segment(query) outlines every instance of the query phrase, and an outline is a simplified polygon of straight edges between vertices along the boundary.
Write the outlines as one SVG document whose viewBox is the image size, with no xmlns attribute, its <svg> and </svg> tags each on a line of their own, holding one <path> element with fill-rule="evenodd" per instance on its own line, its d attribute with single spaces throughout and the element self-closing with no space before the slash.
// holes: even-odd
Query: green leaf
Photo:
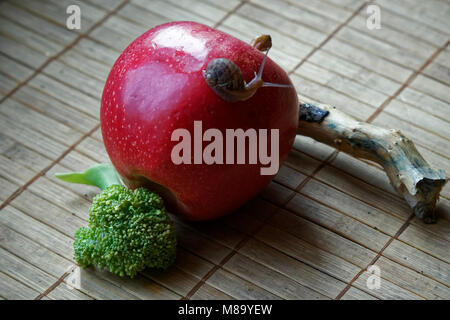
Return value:
<svg viewBox="0 0 450 320">
<path fill-rule="evenodd" d="M 97 164 L 83 172 L 59 173 L 54 174 L 59 179 L 71 183 L 83 184 L 88 185 L 96 186 L 103 190 L 108 187 L 115 184 L 118 185 L 122 185 L 122 184 L 116 171 L 111 164 Z"/>
</svg>

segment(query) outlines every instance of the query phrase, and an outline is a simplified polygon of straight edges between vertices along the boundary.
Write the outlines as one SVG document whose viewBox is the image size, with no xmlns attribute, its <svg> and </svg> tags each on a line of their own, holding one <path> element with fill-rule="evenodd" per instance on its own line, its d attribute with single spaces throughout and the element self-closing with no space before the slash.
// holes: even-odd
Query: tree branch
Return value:
<svg viewBox="0 0 450 320">
<path fill-rule="evenodd" d="M 425 223 L 432 223 L 436 222 L 435 207 L 439 194 L 447 179 L 444 171 L 440 169 L 436 170 L 429 165 L 416 149 L 414 143 L 397 130 L 390 130 L 367 123 L 361 122 L 329 105 L 316 105 L 300 102 L 300 116 L 298 134 L 310 137 L 355 157 L 370 160 L 380 164 L 384 169 L 394 187 L 405 199 L 413 210 L 416 216 L 423 219 Z"/>
</svg>

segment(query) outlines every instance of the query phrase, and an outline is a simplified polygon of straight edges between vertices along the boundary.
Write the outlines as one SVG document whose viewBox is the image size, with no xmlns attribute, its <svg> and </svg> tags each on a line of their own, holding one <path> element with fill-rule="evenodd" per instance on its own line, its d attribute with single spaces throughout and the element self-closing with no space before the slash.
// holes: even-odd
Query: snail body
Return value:
<svg viewBox="0 0 450 320">
<path fill-rule="evenodd" d="M 203 70 L 203 75 L 210 88 L 218 95 L 225 100 L 231 102 L 244 101 L 252 97 L 260 87 L 284 87 L 288 88 L 292 87 L 291 85 L 277 84 L 262 81 L 262 75 L 268 52 L 270 47 L 267 50 L 257 74 L 255 71 L 255 77 L 248 83 L 246 83 L 239 67 L 231 60 L 224 58 L 220 58 L 214 59 L 208 63 L 206 70 Z"/>
</svg>

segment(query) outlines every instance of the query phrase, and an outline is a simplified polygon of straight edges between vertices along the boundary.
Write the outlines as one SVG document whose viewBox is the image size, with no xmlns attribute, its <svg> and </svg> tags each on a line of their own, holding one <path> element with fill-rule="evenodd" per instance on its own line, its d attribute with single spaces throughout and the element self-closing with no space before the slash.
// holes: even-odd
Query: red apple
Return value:
<svg viewBox="0 0 450 320">
<path fill-rule="evenodd" d="M 260 192 L 272 179 L 274 175 L 261 175 L 260 169 L 266 165 L 261 164 L 174 164 L 171 159 L 172 148 L 179 143 L 170 139 L 174 129 L 185 128 L 194 136 L 194 121 L 202 121 L 203 131 L 209 128 L 217 128 L 225 135 L 225 129 L 279 129 L 279 161 L 280 165 L 291 149 L 296 133 L 298 122 L 298 102 L 294 87 L 285 88 L 262 87 L 247 101 L 228 102 L 219 97 L 206 83 L 203 73 L 210 61 L 216 58 L 228 58 L 241 69 L 244 78 L 248 83 L 260 67 L 264 54 L 248 44 L 229 35 L 204 25 L 192 22 L 172 22 L 152 28 L 129 45 L 114 64 L 106 82 L 101 103 L 101 126 L 105 147 L 113 164 L 126 184 L 131 188 L 146 186 L 162 195 L 172 210 L 191 220 L 204 220 L 216 218 L 235 210 Z M 269 58 L 266 62 L 263 74 L 263 81 L 281 84 L 291 84 L 288 75 Z"/>
</svg>

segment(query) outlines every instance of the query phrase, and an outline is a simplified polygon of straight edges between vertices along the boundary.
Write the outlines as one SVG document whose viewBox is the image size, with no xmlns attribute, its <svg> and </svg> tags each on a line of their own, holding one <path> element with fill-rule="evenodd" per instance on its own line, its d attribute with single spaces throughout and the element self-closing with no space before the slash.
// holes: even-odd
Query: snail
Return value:
<svg viewBox="0 0 450 320">
<path fill-rule="evenodd" d="M 224 58 L 218 58 L 214 59 L 208 63 L 206 70 L 203 70 L 203 75 L 210 88 L 218 95 L 225 100 L 231 102 L 244 101 L 252 97 L 260 87 L 282 87 L 289 88 L 293 85 L 271 83 L 262 81 L 262 75 L 267 56 L 271 46 L 271 39 L 269 35 L 264 35 L 257 38 L 252 42 L 254 47 L 261 51 L 265 50 L 266 52 L 260 67 L 258 73 L 255 72 L 255 77 L 248 83 L 246 83 L 239 67 L 231 60 Z"/>
</svg>

